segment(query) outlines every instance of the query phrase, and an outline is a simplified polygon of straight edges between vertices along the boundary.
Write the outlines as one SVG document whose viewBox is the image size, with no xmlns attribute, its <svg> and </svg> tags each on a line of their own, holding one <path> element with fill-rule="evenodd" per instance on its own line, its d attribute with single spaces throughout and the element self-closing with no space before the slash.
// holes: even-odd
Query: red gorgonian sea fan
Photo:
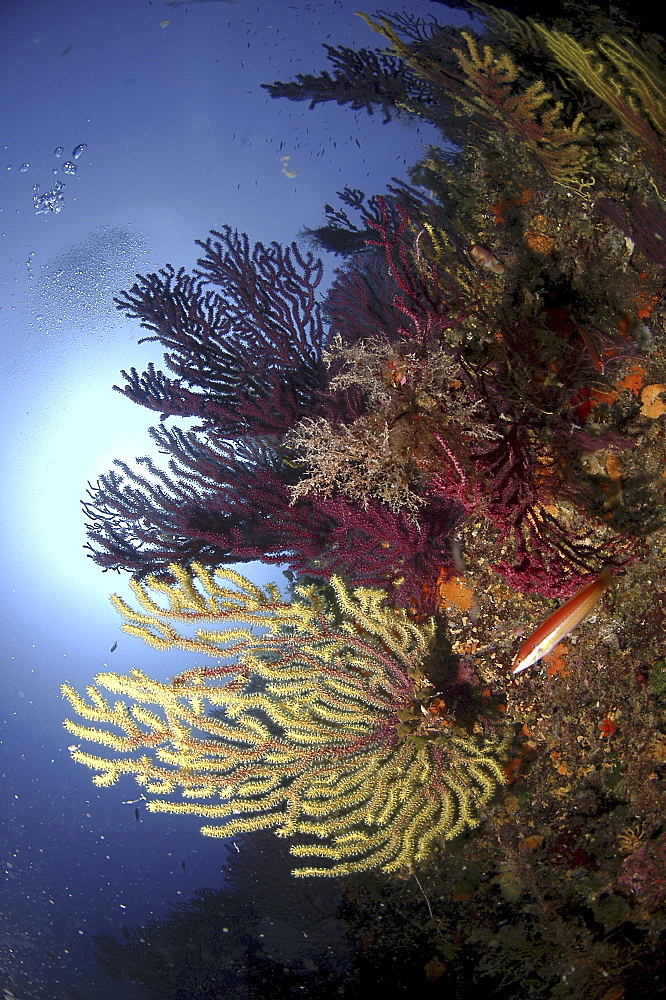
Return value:
<svg viewBox="0 0 666 1000">
<path fill-rule="evenodd" d="M 465 517 L 484 518 L 498 531 L 498 570 L 519 590 L 564 596 L 616 555 L 614 548 L 576 540 L 549 509 L 553 489 L 574 489 L 564 460 L 597 442 L 574 419 L 576 394 L 594 369 L 593 361 L 543 315 L 533 328 L 507 315 L 501 329 L 480 331 L 488 311 L 483 283 L 470 261 L 461 266 L 459 247 L 450 241 L 448 263 L 428 251 L 427 238 L 434 239 L 427 199 L 405 203 L 377 198 L 376 238 L 340 272 L 323 306 L 316 299 L 322 263 L 294 246 L 251 244 L 228 226 L 199 244 L 205 252 L 192 276 L 169 267 L 143 278 L 117 299 L 118 308 L 139 321 L 164 348 L 168 376 L 150 364 L 143 375 L 131 368 L 121 393 L 160 413 L 161 426 L 150 432 L 167 463 L 141 457 L 135 469 L 122 461 L 91 488 L 86 508 L 92 557 L 105 568 L 124 568 L 140 575 L 173 562 L 195 559 L 209 565 L 257 559 L 286 565 L 296 572 L 325 578 L 343 572 L 350 583 L 382 587 L 397 604 L 414 607 L 433 588 L 441 569 L 453 571 L 452 541 Z M 326 495 L 291 495 L 306 469 L 288 442 L 287 433 L 306 416 L 339 427 L 373 412 L 374 396 L 362 380 L 339 383 L 323 355 L 333 333 L 341 344 L 357 345 L 372 336 L 372 330 L 406 362 L 416 358 L 425 369 L 435 350 L 450 362 L 450 373 L 435 400 L 415 390 L 408 375 L 391 383 L 398 419 L 415 426 L 414 482 L 417 510 L 401 511 L 372 495 L 356 500 L 337 488 Z M 197 423 L 187 429 L 165 427 L 168 417 L 194 418 Z M 557 367 L 557 379 L 542 379 L 544 360 Z M 441 226 L 441 212 L 434 205 L 431 218 Z"/>
<path fill-rule="evenodd" d="M 497 570 L 518 590 L 565 597 L 604 564 L 620 560 L 627 540 L 603 529 L 594 541 L 576 537 L 557 515 L 557 497 L 584 507 L 589 502 L 579 464 L 581 454 L 606 446 L 628 446 L 617 433 L 584 427 L 578 408 L 584 386 L 598 378 L 598 352 L 590 353 L 593 334 L 585 342 L 562 304 L 571 290 L 563 289 L 529 320 L 504 308 L 488 308 L 487 278 L 460 266 L 458 247 L 419 210 L 377 198 L 379 218 L 368 222 L 378 235 L 370 244 L 377 249 L 340 271 L 326 303 L 333 327 L 341 343 L 349 329 L 352 343 L 369 334 L 374 317 L 376 335 L 392 345 L 401 377 L 392 381 L 393 400 L 382 415 L 391 426 L 395 420 L 410 421 L 416 438 L 428 442 L 416 460 L 423 474 L 422 492 L 428 499 L 445 497 L 458 503 L 468 517 L 486 520 L 499 532 Z M 433 396 L 414 376 L 437 352 L 450 358 L 448 389 Z M 632 351 L 627 339 L 605 335 L 602 347 L 610 370 Z M 350 361 L 343 385 L 354 384 L 354 366 L 361 353 L 348 350 Z"/>
</svg>

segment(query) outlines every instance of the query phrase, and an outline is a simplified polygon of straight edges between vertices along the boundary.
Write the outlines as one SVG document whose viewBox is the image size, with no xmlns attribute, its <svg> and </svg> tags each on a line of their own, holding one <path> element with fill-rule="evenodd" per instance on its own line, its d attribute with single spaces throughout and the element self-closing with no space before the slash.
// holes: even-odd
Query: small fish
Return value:
<svg viewBox="0 0 666 1000">
<path fill-rule="evenodd" d="M 612 570 L 607 565 L 596 579 L 584 586 L 567 600 L 540 625 L 522 644 L 512 664 L 512 673 L 516 674 L 533 665 L 550 651 L 589 615 L 600 598 L 612 581 Z"/>
<path fill-rule="evenodd" d="M 114 641 L 112 646 L 110 649 L 111 654 L 113 652 L 117 649 L 118 645 L 118 641 Z"/>
<path fill-rule="evenodd" d="M 183 859 L 183 861 L 181 861 L 181 866 L 182 870 L 185 870 L 186 868 L 186 863 Z"/>
<path fill-rule="evenodd" d="M 479 245 L 472 245 L 468 251 L 473 260 L 482 267 L 490 271 L 495 274 L 503 274 L 505 270 L 504 264 L 492 253 L 485 248 Z"/>
<path fill-rule="evenodd" d="M 134 811 L 135 817 L 135 819 L 138 823 L 140 820 L 140 812 L 138 807 L 136 807 Z"/>
</svg>

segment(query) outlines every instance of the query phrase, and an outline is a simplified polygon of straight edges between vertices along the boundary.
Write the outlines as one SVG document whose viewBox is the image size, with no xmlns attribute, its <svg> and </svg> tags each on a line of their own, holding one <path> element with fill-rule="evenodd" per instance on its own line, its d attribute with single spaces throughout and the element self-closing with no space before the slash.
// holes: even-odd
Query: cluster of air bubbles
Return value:
<svg viewBox="0 0 666 1000">
<path fill-rule="evenodd" d="M 87 143 L 82 143 L 74 148 L 71 155 L 72 159 L 65 161 L 62 165 L 61 169 L 64 174 L 73 175 L 77 173 L 77 166 L 73 161 L 78 160 L 83 153 L 87 148 Z M 57 147 L 53 154 L 60 157 L 64 151 L 62 147 Z M 53 170 L 55 174 L 58 170 Z"/>
<path fill-rule="evenodd" d="M 41 266 L 35 276 L 34 296 L 31 306 L 34 317 L 42 329 L 50 333 L 66 327 L 97 334 L 112 328 L 117 316 L 113 300 L 119 288 L 129 287 L 135 279 L 137 271 L 145 272 L 150 263 L 148 242 L 143 234 L 124 225 L 97 229 L 88 235 L 85 240 L 63 251 Z M 28 261 L 29 272 L 32 262 Z"/>
<path fill-rule="evenodd" d="M 36 214 L 47 213 L 51 212 L 57 214 L 64 208 L 64 197 L 62 193 L 65 186 L 62 181 L 56 181 L 51 189 L 39 195 L 39 184 L 33 185 L 33 203 Z"/>
<path fill-rule="evenodd" d="M 64 162 L 61 167 L 62 172 L 70 175 L 76 173 L 76 165 L 73 161 L 78 160 L 87 148 L 87 143 L 81 143 L 72 150 L 71 159 Z M 57 158 L 62 157 L 64 150 L 64 146 L 59 146 L 54 149 L 53 155 Z M 30 162 L 23 162 L 19 168 L 19 173 L 26 173 L 30 168 Z M 6 168 L 9 172 L 12 170 L 12 165 L 8 164 Z M 58 168 L 53 168 L 52 173 L 58 173 Z"/>
<path fill-rule="evenodd" d="M 66 183 L 58 180 L 54 182 L 50 189 L 40 193 L 40 183 L 34 183 L 32 188 L 34 209 L 37 214 L 59 213 L 64 207 L 65 203 L 63 192 Z M 58 167 L 53 167 L 51 173 L 56 176 L 61 173 L 70 176 L 77 174 L 77 166 L 74 161 L 78 160 L 87 148 L 87 143 L 80 143 L 71 151 L 71 158 L 66 160 Z M 60 159 L 64 153 L 64 146 L 57 146 L 53 152 L 55 158 Z M 19 168 L 19 173 L 26 173 L 30 168 L 30 163 L 24 162 Z M 11 164 L 6 168 L 11 171 Z"/>
</svg>

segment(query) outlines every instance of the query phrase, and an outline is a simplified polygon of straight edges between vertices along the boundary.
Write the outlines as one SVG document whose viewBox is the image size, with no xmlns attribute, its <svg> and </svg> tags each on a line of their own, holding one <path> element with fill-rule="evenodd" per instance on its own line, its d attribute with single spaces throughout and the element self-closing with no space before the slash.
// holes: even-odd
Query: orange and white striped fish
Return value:
<svg viewBox="0 0 666 1000">
<path fill-rule="evenodd" d="M 554 612 L 524 641 L 514 659 L 512 666 L 512 673 L 517 674 L 533 665 L 549 652 L 590 614 L 600 598 L 612 581 L 612 570 L 607 565 L 597 578 L 584 586 L 567 600 Z"/>
</svg>

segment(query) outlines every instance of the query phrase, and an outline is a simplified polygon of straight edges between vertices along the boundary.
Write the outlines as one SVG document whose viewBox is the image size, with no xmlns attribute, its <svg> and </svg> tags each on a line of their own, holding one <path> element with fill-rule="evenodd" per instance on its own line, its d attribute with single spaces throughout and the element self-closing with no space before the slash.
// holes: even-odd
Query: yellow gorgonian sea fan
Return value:
<svg viewBox="0 0 666 1000">
<path fill-rule="evenodd" d="M 581 112 L 568 122 L 563 102 L 555 99 L 542 80 L 538 78 L 528 86 L 522 85 L 520 70 L 510 52 L 495 52 L 488 44 L 480 47 L 471 32 L 461 31 L 462 46 L 451 50 L 462 72 L 454 72 L 449 65 L 423 51 L 422 47 L 411 45 L 399 38 L 389 19 L 380 16 L 375 22 L 365 14 L 359 13 L 369 26 L 389 40 L 393 53 L 406 63 L 414 73 L 439 88 L 467 112 L 480 114 L 494 129 L 505 130 L 518 137 L 557 183 L 580 190 L 594 184 L 589 172 L 593 157 L 590 132 Z"/>
<path fill-rule="evenodd" d="M 69 733 L 113 751 L 104 757 L 73 749 L 72 758 L 98 772 L 93 781 L 102 786 L 114 783 L 122 774 L 132 774 L 148 796 L 149 811 L 196 814 L 208 820 L 201 832 L 218 838 L 270 827 L 280 836 L 306 838 L 292 847 L 292 854 L 329 859 L 322 867 L 300 868 L 297 874 L 338 874 L 375 867 L 394 872 L 424 858 L 436 842 L 453 837 L 479 822 L 483 806 L 504 778 L 500 758 L 503 742 L 500 737 L 480 741 L 420 710 L 430 691 L 422 666 L 435 638 L 432 623 L 415 625 L 404 612 L 386 607 L 383 592 L 363 587 L 350 592 L 337 577 L 325 589 L 296 584 L 291 601 L 284 601 L 275 585 L 262 590 L 228 568 L 211 571 L 194 562 L 190 567 L 170 566 L 171 582 L 151 576 L 132 586 L 143 610 L 137 612 L 116 596 L 112 600 L 127 621 L 122 628 L 158 648 L 182 648 L 215 658 L 215 664 L 191 668 L 164 684 L 135 669 L 125 676 L 101 672 L 84 698 L 65 683 L 63 693 L 83 722 L 65 721 Z"/>
</svg>

